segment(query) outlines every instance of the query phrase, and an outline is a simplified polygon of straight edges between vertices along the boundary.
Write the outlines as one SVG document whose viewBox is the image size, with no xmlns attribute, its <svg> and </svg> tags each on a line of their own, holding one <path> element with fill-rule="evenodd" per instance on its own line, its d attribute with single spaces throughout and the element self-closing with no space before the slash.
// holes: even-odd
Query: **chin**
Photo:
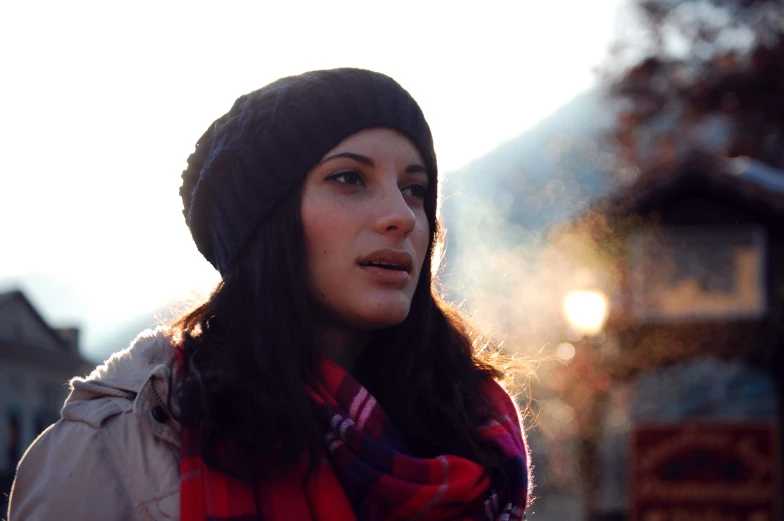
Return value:
<svg viewBox="0 0 784 521">
<path fill-rule="evenodd" d="M 355 322 L 361 329 L 370 331 L 388 328 L 398 325 L 406 319 L 409 313 L 410 307 L 410 301 L 404 302 L 371 302 L 359 309 L 357 314 Z"/>
</svg>

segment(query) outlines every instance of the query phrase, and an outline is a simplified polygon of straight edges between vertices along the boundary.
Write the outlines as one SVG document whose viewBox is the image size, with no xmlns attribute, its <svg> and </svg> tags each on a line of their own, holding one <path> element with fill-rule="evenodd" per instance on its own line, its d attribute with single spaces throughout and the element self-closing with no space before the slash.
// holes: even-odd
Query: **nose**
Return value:
<svg viewBox="0 0 784 521">
<path fill-rule="evenodd" d="M 396 185 L 385 189 L 380 193 L 381 197 L 373 204 L 376 208 L 375 227 L 377 232 L 383 234 L 399 234 L 403 237 L 410 235 L 414 228 L 416 223 L 416 217 L 414 212 Z"/>
</svg>

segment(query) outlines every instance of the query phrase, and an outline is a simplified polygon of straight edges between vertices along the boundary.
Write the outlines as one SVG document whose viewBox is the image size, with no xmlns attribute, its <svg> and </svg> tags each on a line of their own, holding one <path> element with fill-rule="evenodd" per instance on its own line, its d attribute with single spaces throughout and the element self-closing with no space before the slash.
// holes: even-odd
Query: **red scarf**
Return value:
<svg viewBox="0 0 784 521">
<path fill-rule="evenodd" d="M 341 367 L 326 359 L 322 364 L 321 377 L 310 393 L 318 419 L 325 427 L 324 452 L 319 466 L 305 487 L 301 486 L 306 466 L 305 462 L 284 477 L 258 486 L 258 502 L 261 512 L 257 512 L 252 487 L 207 466 L 198 453 L 199 431 L 192 429 L 183 429 L 181 451 L 181 521 L 245 521 L 258 518 L 271 521 L 300 520 L 304 521 L 459 520 L 513 521 L 523 519 L 528 490 L 528 474 L 527 451 L 517 409 L 507 393 L 495 381 L 487 384 L 486 393 L 494 408 L 495 417 L 480 428 L 481 437 L 498 445 L 503 457 L 502 471 L 488 477 L 481 466 L 465 458 L 449 455 L 426 459 L 411 457 L 398 433 L 374 398 Z"/>
</svg>

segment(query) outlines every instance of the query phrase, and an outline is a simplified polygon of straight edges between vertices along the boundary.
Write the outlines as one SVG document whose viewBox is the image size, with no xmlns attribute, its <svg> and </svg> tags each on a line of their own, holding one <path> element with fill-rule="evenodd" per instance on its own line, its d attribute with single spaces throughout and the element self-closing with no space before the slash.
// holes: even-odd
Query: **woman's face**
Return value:
<svg viewBox="0 0 784 521">
<path fill-rule="evenodd" d="M 319 318 L 339 327 L 366 331 L 397 325 L 406 318 L 428 248 L 430 232 L 424 205 L 429 179 L 419 152 L 406 137 L 391 129 L 375 128 L 364 130 L 347 138 L 326 154 L 308 174 L 303 187 L 301 212 L 309 274 L 310 291 L 319 311 Z"/>
</svg>

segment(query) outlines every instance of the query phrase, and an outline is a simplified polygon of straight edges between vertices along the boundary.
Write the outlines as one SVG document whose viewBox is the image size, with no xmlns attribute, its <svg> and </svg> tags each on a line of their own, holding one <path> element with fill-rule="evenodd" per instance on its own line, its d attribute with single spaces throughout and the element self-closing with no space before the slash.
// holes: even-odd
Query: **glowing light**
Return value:
<svg viewBox="0 0 784 521">
<path fill-rule="evenodd" d="M 561 359 L 565 361 L 569 361 L 574 357 L 575 353 L 575 349 L 573 345 L 569 343 L 561 343 L 557 348 L 556 355 Z"/>
<path fill-rule="evenodd" d="M 609 308 L 608 298 L 601 291 L 574 290 L 568 293 L 564 299 L 563 306 L 563 310 L 566 317 L 572 327 L 588 335 L 597 335 L 602 329 L 607 319 Z"/>
</svg>

